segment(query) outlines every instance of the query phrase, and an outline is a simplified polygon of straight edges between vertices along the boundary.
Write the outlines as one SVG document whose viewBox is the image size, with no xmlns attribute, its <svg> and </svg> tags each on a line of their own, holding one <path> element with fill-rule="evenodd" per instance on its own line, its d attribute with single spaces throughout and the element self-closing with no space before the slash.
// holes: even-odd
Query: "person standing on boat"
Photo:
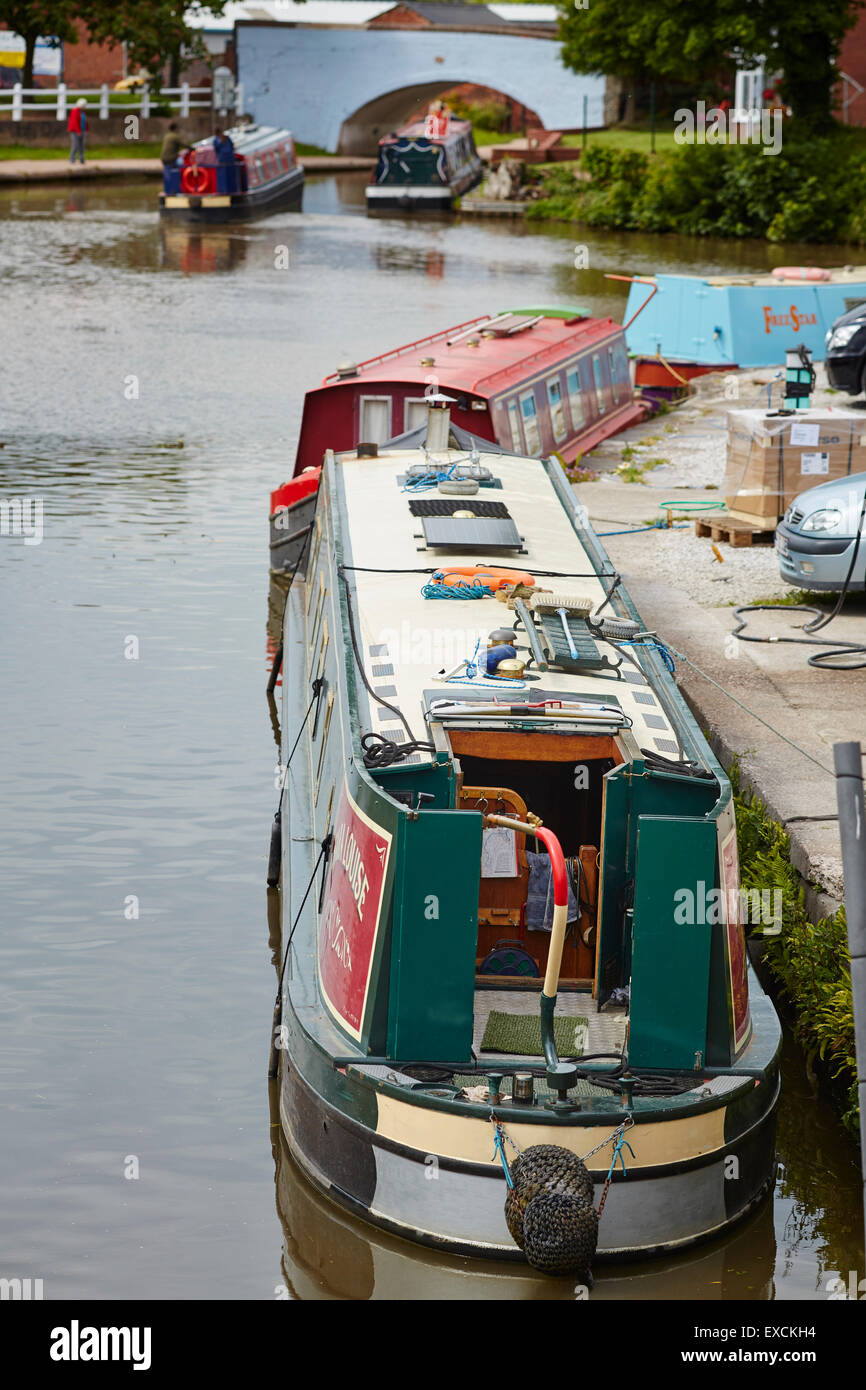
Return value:
<svg viewBox="0 0 866 1390">
<path fill-rule="evenodd" d="M 70 164 L 74 165 L 77 154 L 83 166 L 85 162 L 85 146 L 87 127 L 87 120 L 84 109 L 87 104 L 86 98 L 81 97 L 70 112 L 68 120 L 67 129 L 70 136 Z"/>
<path fill-rule="evenodd" d="M 165 169 L 174 166 L 182 149 L 186 148 L 190 142 L 183 139 L 177 132 L 177 125 L 176 121 L 170 121 L 162 144 L 160 157 Z"/>
<path fill-rule="evenodd" d="M 222 129 L 217 129 L 214 134 L 213 145 L 217 155 L 218 164 L 234 164 L 234 146 L 230 137 Z"/>
</svg>

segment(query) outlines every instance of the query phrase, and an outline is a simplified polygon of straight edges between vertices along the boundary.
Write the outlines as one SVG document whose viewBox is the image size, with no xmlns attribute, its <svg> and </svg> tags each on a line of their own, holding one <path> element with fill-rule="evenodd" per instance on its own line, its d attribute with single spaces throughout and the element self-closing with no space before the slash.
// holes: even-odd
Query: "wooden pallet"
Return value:
<svg viewBox="0 0 866 1390">
<path fill-rule="evenodd" d="M 695 519 L 695 533 L 697 537 L 708 537 L 715 541 L 724 541 L 735 547 L 751 546 L 755 540 L 772 542 L 774 530 L 723 514 L 721 515 L 704 515 Z"/>
</svg>

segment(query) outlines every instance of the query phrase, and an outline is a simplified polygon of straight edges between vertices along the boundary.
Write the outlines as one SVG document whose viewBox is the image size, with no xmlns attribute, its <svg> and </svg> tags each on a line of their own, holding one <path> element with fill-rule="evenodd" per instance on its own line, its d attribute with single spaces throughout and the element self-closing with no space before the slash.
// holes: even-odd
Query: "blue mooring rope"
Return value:
<svg viewBox="0 0 866 1390">
<path fill-rule="evenodd" d="M 476 584 L 468 585 L 460 583 L 453 585 L 438 584 L 434 582 L 423 585 L 420 594 L 426 599 L 471 600 L 484 598 L 493 596 L 493 591 L 487 586 Z"/>
<path fill-rule="evenodd" d="M 504 1174 L 508 1187 L 512 1190 L 514 1185 L 510 1172 L 500 1130 L 497 1125 L 494 1131 L 495 1135 L 494 1144 L 494 1160 L 498 1154 L 503 1168 Z"/>
<path fill-rule="evenodd" d="M 614 1171 L 618 1156 L 622 1165 L 623 1174 L 627 1174 L 627 1170 L 625 1161 L 622 1151 L 623 1147 L 628 1148 L 633 1159 L 635 1157 L 634 1152 L 627 1140 L 625 1140 L 625 1131 L 623 1130 L 615 1144 L 613 1155 L 607 1178 L 609 1183 Z"/>
</svg>

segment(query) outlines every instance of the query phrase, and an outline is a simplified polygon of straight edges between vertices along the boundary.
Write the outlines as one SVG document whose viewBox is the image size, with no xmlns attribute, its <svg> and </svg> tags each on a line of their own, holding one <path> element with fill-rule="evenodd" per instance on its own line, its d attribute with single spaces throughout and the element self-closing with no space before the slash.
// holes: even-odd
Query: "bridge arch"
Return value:
<svg viewBox="0 0 866 1390">
<path fill-rule="evenodd" d="M 375 153 L 375 140 L 361 148 L 364 120 L 370 141 L 374 125 L 391 128 L 398 93 L 417 95 L 419 102 L 460 84 L 471 83 L 508 94 L 511 99 L 537 114 L 546 129 L 580 128 L 586 96 L 589 126 L 604 125 L 604 76 L 574 74 L 563 67 L 558 39 L 496 32 L 270 26 L 248 22 L 236 28 L 238 68 L 247 110 L 261 123 L 289 126 L 298 141 L 333 151 Z"/>
<path fill-rule="evenodd" d="M 343 121 L 338 139 L 337 153 L 351 155 L 367 155 L 375 152 L 379 139 L 407 120 L 413 112 L 419 112 L 429 101 L 462 84 L 461 79 L 453 83 L 446 78 L 409 87 L 401 87 L 374 97 Z M 493 95 L 509 100 L 519 106 L 523 104 L 509 93 L 486 89 Z M 536 119 L 529 124 L 538 124 L 537 113 L 529 111 L 528 115 Z M 512 138 L 506 134 L 502 140 Z"/>
</svg>

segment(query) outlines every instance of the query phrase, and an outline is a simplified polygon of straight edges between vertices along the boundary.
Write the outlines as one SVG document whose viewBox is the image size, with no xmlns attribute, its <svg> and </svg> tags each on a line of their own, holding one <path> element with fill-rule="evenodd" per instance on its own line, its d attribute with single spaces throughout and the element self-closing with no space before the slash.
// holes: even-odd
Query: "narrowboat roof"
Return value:
<svg viewBox="0 0 866 1390">
<path fill-rule="evenodd" d="M 576 523 L 576 505 L 557 492 L 550 461 L 505 454 L 476 439 L 471 460 L 489 471 L 501 486 L 482 486 L 474 496 L 444 498 L 437 490 L 413 491 L 406 474 L 411 465 L 426 461 L 440 471 L 467 459 L 466 449 L 436 453 L 390 446 L 375 459 L 351 452 L 332 455 L 342 561 L 346 566 L 358 643 L 368 684 L 404 715 L 417 740 L 429 739 L 431 726 L 441 722 L 432 706 L 441 701 L 502 701 L 505 718 L 509 705 L 548 700 L 597 702 L 612 712 L 608 720 L 593 712 L 600 733 L 630 728 L 639 746 L 655 756 L 677 761 L 682 756 L 684 727 L 659 695 L 668 678 L 654 671 L 652 683 L 639 667 L 625 659 L 618 671 L 594 668 L 533 670 L 521 683 L 496 689 L 490 678 L 476 686 L 436 679 L 437 673 L 472 657 L 479 638 L 485 651 L 489 632 L 513 624 L 518 616 L 493 596 L 459 603 L 425 598 L 426 570 L 480 564 L 534 575 L 536 589 L 592 598 L 594 610 L 600 608 L 618 577 L 592 533 Z M 422 529 L 432 514 L 439 522 L 465 510 L 481 515 L 491 506 L 512 521 L 520 539 L 514 549 L 492 551 L 479 539 L 477 551 L 446 545 L 425 545 Z M 356 728 L 373 729 L 391 741 L 404 742 L 406 734 L 395 714 L 374 701 L 358 686 L 357 697 L 367 707 L 353 712 Z M 557 716 L 550 708 L 521 718 L 521 727 L 555 727 Z M 604 616 L 621 616 L 629 612 L 618 596 L 605 608 Z M 431 752 L 415 752 L 406 762 L 418 764 L 435 760 Z M 601 645 L 615 662 L 617 651 L 602 641 Z M 518 642 L 525 649 L 527 638 L 519 626 Z M 685 755 L 695 757 L 691 738 Z M 697 750 L 707 771 L 714 771 Z"/>
<path fill-rule="evenodd" d="M 403 140 L 424 140 L 433 145 L 444 144 L 463 135 L 472 133 L 472 122 L 450 116 L 447 131 L 439 135 L 431 135 L 426 132 L 424 119 L 415 120 L 397 128 L 398 129 L 379 139 L 379 147 L 394 145 Z"/>
<path fill-rule="evenodd" d="M 397 349 L 361 362 L 351 375 L 338 371 L 324 378 L 322 387 L 348 383 L 400 380 L 428 384 L 432 371 L 444 384 L 460 386 L 485 398 L 554 367 L 571 355 L 621 329 L 621 325 L 611 318 L 591 318 L 584 309 L 575 308 L 567 318 L 561 310 L 508 310 L 496 315 L 480 316 Z"/>
<path fill-rule="evenodd" d="M 270 147 L 291 139 L 291 134 L 288 129 L 251 124 L 242 126 L 227 128 L 225 132 L 231 139 L 236 153 L 245 156 L 259 152 Z M 212 136 L 196 143 L 195 148 L 204 148 L 212 143 Z"/>
</svg>

